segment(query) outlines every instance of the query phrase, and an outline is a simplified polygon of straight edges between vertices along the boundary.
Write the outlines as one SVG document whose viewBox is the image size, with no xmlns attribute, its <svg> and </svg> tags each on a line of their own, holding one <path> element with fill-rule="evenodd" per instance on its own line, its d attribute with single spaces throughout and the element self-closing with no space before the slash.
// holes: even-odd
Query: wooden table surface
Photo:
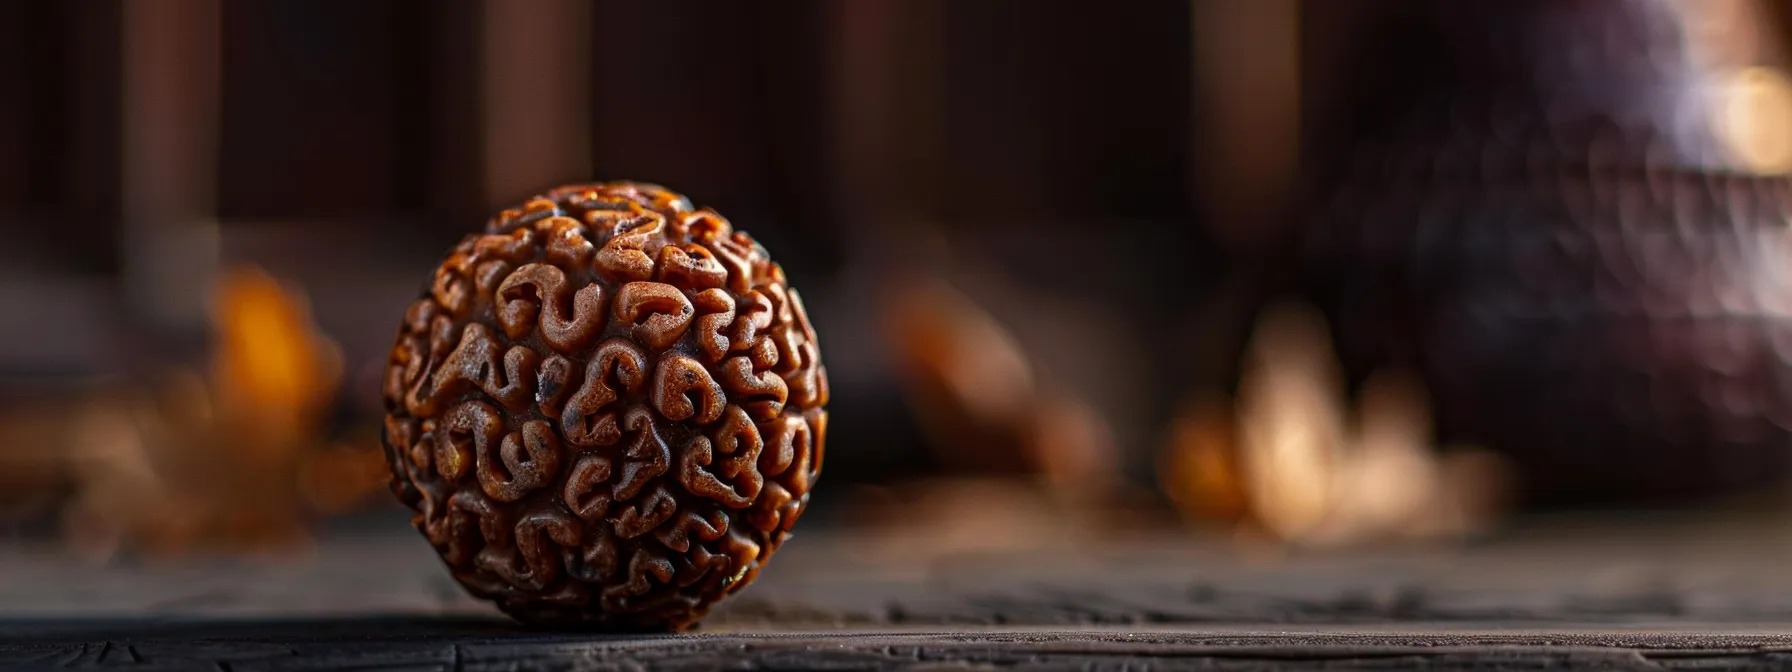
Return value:
<svg viewBox="0 0 1792 672">
<path fill-rule="evenodd" d="M 0 548 L 0 670 L 102 667 L 160 670 L 812 669 L 1124 668 L 1235 669 L 1340 667 L 1358 669 L 1792 669 L 1792 523 L 1660 514 L 1623 520 L 1544 520 L 1485 543 L 1321 553 L 1271 553 L 1174 532 L 1040 535 L 1028 542 L 942 548 L 901 534 L 823 530 L 794 538 L 753 587 L 721 606 L 698 632 L 682 635 L 602 635 L 524 631 L 461 592 L 417 535 L 389 526 L 329 533 L 307 559 L 278 563 L 215 560 L 88 567 L 24 543 Z"/>
</svg>

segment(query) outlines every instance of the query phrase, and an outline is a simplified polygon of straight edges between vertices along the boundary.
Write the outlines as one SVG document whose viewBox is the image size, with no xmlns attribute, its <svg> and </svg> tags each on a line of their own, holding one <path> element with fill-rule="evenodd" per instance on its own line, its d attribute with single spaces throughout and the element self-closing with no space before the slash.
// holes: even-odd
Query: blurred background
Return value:
<svg viewBox="0 0 1792 672">
<path fill-rule="evenodd" d="M 1792 462 L 1792 256 L 1785 228 L 1792 210 L 1792 87 L 1780 66 L 1790 38 L 1786 3 L 1748 0 L 1583 0 L 1447 3 L 1389 0 L 984 0 L 785 0 L 743 3 L 636 0 L 25 0 L 0 4 L 0 521 L 8 543 L 57 545 L 80 557 L 299 549 L 333 525 L 403 532 L 405 513 L 384 490 L 378 382 L 402 312 L 446 250 L 500 208 L 559 183 L 626 178 L 661 183 L 718 210 L 765 243 L 809 301 L 833 384 L 831 451 L 807 525 L 974 546 L 1125 531 L 1272 545 L 1316 546 L 1475 538 L 1519 516 L 1571 507 L 1737 506 L 1779 511 Z"/>
</svg>

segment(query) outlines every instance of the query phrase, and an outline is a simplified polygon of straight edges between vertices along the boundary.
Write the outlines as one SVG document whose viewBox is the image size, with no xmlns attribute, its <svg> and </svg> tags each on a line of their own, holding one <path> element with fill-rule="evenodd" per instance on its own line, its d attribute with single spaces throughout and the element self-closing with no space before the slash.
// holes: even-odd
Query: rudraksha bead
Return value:
<svg viewBox="0 0 1792 672">
<path fill-rule="evenodd" d="M 606 629 L 684 629 L 699 620 L 713 603 L 751 583 L 803 511 L 822 462 L 829 390 L 815 335 L 801 299 L 763 247 L 715 212 L 656 185 L 613 182 L 560 187 L 503 212 L 452 250 L 404 318 L 384 376 L 385 438 L 395 494 L 415 512 L 413 520 L 463 586 L 522 622 Z"/>
</svg>

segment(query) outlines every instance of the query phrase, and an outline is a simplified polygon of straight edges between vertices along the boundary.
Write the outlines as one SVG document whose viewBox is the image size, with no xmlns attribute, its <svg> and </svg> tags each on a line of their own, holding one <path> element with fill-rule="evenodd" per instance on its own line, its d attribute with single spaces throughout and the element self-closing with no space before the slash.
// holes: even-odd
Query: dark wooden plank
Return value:
<svg viewBox="0 0 1792 672">
<path fill-rule="evenodd" d="M 1685 529 L 1689 524 L 1657 523 L 1657 534 L 1566 531 L 1534 533 L 1477 547 L 1412 547 L 1318 554 L 1253 555 L 1222 545 L 1164 534 L 1102 537 L 1061 529 L 1056 537 L 1018 521 L 1009 532 L 987 532 L 991 548 L 944 547 L 944 540 L 966 532 L 942 529 L 854 534 L 839 529 L 803 532 L 788 544 L 747 591 L 719 606 L 708 622 L 715 627 L 864 627 L 1281 624 L 1486 624 L 1543 627 L 1583 623 L 1677 626 L 1792 624 L 1792 576 L 1781 569 L 1792 539 L 1767 527 Z M 378 530 L 324 538 L 316 548 L 273 561 L 244 559 L 121 562 L 90 568 L 51 551 L 18 544 L 0 545 L 0 619 L 149 617 L 160 618 L 313 618 L 387 614 L 426 616 L 489 616 L 496 612 L 460 591 L 421 537 L 388 519 Z"/>
<path fill-rule="evenodd" d="M 144 671 L 197 669 L 258 670 L 350 669 L 365 670 L 778 669 L 949 669 L 1005 667 L 1036 669 L 1259 669 L 1360 668 L 1383 669 L 1781 669 L 1792 662 L 1792 635 L 1772 633 L 1634 632 L 1604 630 L 1375 632 L 1328 629 L 1285 631 L 1238 629 L 1129 631 L 1121 629 L 1044 630 L 731 632 L 676 635 L 617 635 L 528 632 L 500 622 L 365 618 L 321 621 L 197 622 L 0 625 L 0 669 L 123 667 Z"/>
<path fill-rule="evenodd" d="M 1259 555 L 1162 531 L 1144 536 L 1034 533 L 1024 522 L 987 548 L 927 546 L 921 532 L 822 530 L 792 541 L 754 586 L 719 608 L 698 632 L 685 635 L 625 635 L 531 631 L 513 624 L 459 590 L 421 540 L 388 524 L 323 539 L 313 552 L 281 561 L 146 561 L 87 568 L 44 549 L 15 544 L 0 548 L 0 670 L 131 665 L 138 669 L 288 670 L 293 669 L 938 669 L 942 667 L 1232 669 L 1341 667 L 1383 669 L 1781 669 L 1792 665 L 1792 577 L 1779 570 L 1792 539 L 1770 524 L 1745 525 L 1659 516 L 1631 525 L 1550 525 L 1477 546 L 1386 548 L 1371 551 Z"/>
</svg>

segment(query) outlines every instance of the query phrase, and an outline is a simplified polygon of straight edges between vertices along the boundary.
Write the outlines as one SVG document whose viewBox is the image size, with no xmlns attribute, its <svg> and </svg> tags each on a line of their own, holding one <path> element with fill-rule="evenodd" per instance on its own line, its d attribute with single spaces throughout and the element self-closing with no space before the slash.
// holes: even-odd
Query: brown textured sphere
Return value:
<svg viewBox="0 0 1792 672">
<path fill-rule="evenodd" d="M 799 296 L 761 246 L 716 213 L 656 185 L 615 182 L 561 187 L 497 215 L 481 234 L 466 237 L 438 268 L 427 292 L 407 310 L 384 377 L 385 441 L 396 495 L 416 512 L 412 519 L 464 587 L 522 621 L 540 624 L 618 629 L 682 629 L 698 621 L 714 602 L 748 584 L 785 538 L 804 508 L 822 463 L 828 390 L 815 336 Z"/>
</svg>

